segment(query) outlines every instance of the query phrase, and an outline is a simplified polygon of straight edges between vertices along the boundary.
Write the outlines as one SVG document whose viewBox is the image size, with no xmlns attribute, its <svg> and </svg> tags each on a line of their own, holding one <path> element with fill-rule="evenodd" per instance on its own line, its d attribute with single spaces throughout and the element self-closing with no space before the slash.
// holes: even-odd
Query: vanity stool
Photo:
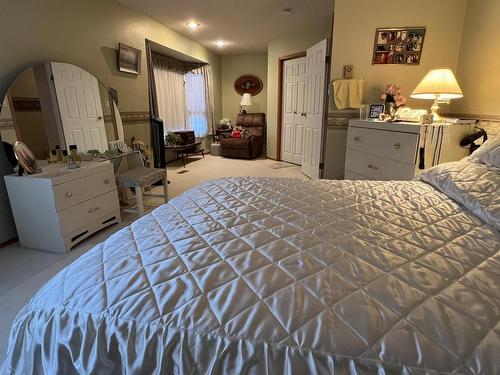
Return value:
<svg viewBox="0 0 500 375">
<path fill-rule="evenodd" d="M 130 164 L 132 168 L 125 171 L 116 173 L 116 183 L 119 188 L 135 188 L 136 205 L 136 209 L 120 209 L 124 212 L 135 213 L 141 216 L 144 214 L 144 196 L 159 197 L 163 197 L 166 204 L 168 201 L 168 184 L 166 170 L 161 168 L 146 168 L 141 161 L 139 153 L 134 154 Z M 143 188 L 161 181 L 163 185 L 163 194 L 144 193 Z"/>
</svg>

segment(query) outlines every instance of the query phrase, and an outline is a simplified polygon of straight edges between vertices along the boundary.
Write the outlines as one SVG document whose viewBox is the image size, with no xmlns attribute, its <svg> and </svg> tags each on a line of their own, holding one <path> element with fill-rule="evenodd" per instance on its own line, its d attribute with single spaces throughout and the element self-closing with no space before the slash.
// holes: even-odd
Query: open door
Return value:
<svg viewBox="0 0 500 375">
<path fill-rule="evenodd" d="M 80 152 L 85 152 L 91 149 L 96 149 L 104 153 L 108 148 L 106 132 L 102 109 L 98 82 L 96 78 L 85 70 L 71 64 L 50 62 L 51 66 L 57 99 L 59 107 L 63 130 L 67 145 L 76 144 Z"/>
<path fill-rule="evenodd" d="M 320 167 L 323 149 L 323 140 L 326 117 L 325 115 L 327 86 L 326 82 L 327 72 L 327 60 L 328 46 L 327 39 L 324 39 L 307 50 L 306 59 L 307 63 L 306 68 L 307 89 L 306 116 L 304 134 L 304 149 L 301 172 L 311 178 L 320 178 L 321 174 Z"/>
</svg>

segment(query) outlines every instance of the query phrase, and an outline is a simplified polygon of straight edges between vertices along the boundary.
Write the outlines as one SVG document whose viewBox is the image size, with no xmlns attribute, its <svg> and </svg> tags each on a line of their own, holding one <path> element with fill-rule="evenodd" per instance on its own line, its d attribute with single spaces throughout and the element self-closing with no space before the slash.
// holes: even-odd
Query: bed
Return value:
<svg viewBox="0 0 500 375">
<path fill-rule="evenodd" d="M 12 328 L 3 374 L 98 374 L 323 374 L 500 374 L 500 213 L 498 148 L 492 144 L 471 158 L 430 168 L 417 181 L 397 182 L 351 181 L 306 181 L 298 179 L 262 178 L 224 178 L 203 183 L 124 228 L 68 266 L 41 288 L 17 317 Z"/>
</svg>

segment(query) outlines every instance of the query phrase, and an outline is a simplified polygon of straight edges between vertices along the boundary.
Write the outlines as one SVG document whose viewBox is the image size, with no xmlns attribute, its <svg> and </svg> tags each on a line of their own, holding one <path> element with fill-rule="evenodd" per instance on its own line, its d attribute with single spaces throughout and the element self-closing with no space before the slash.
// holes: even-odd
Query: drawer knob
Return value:
<svg viewBox="0 0 500 375">
<path fill-rule="evenodd" d="M 69 198 L 70 197 L 72 197 L 72 193 L 73 192 L 70 191 L 66 192 L 65 196 Z"/>
<path fill-rule="evenodd" d="M 394 145 L 394 149 L 396 149 L 396 150 L 400 149 L 401 145 L 399 143 L 395 143 Z"/>
<path fill-rule="evenodd" d="M 94 207 L 96 208 L 89 209 L 88 212 L 90 214 L 95 212 L 100 209 L 98 208 L 100 207 Z"/>
<path fill-rule="evenodd" d="M 104 184 L 109 184 L 110 182 L 110 180 L 109 179 L 105 179 L 104 182 Z"/>
<path fill-rule="evenodd" d="M 359 142 L 360 138 L 357 136 L 355 136 L 354 139 L 354 141 Z"/>
<path fill-rule="evenodd" d="M 379 168 L 377 166 L 370 164 L 369 163 L 368 168 L 375 170 L 378 170 Z"/>
</svg>

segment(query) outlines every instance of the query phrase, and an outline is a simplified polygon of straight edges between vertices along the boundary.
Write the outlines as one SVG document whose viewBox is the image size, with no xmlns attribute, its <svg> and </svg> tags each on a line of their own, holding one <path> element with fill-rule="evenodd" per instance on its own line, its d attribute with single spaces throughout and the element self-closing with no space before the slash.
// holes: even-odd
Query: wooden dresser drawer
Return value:
<svg viewBox="0 0 500 375">
<path fill-rule="evenodd" d="M 93 199 L 89 200 L 60 212 L 59 215 L 61 230 L 63 234 L 70 233 L 77 229 L 82 227 L 111 212 L 119 211 L 119 205 L 118 196 L 116 190 L 107 193 Z"/>
<path fill-rule="evenodd" d="M 69 182 L 53 186 L 54 198 L 57 212 L 62 211 L 94 197 L 117 189 L 113 169 L 110 167 L 94 175 L 90 175 L 83 178 L 74 180 Z"/>
<path fill-rule="evenodd" d="M 352 149 L 347 149 L 346 165 L 345 166 L 347 176 L 350 172 L 360 176 L 366 176 L 370 179 L 375 180 L 411 180 L 414 176 L 415 167 L 414 164 L 405 163 L 365 153 Z"/>
<path fill-rule="evenodd" d="M 405 163 L 409 163 L 413 164 L 415 160 L 418 143 L 418 134 L 372 129 L 353 127 L 348 127 L 347 148 L 352 149 Z"/>
</svg>

